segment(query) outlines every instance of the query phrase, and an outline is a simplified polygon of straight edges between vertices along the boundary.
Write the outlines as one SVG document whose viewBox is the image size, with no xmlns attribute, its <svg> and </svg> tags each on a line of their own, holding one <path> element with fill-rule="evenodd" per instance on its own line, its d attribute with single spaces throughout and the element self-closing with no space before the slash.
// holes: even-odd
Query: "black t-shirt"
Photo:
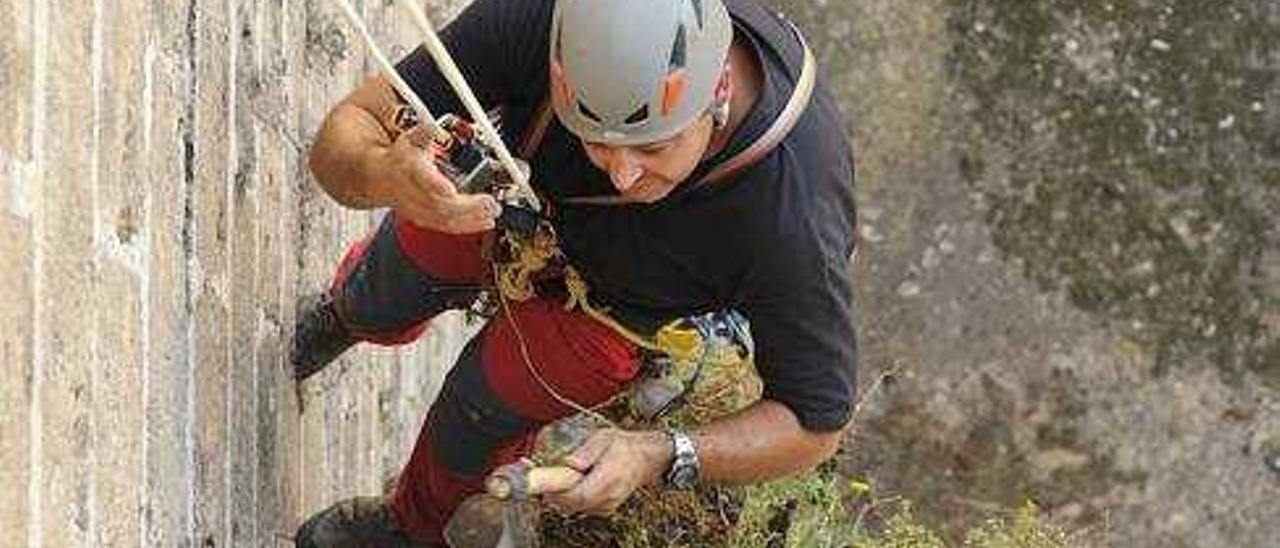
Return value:
<svg viewBox="0 0 1280 548">
<path fill-rule="evenodd" d="M 535 189 L 552 202 L 553 220 L 564 254 L 591 286 L 591 298 L 607 305 L 641 329 L 674 318 L 726 308 L 735 308 L 748 317 L 755 345 L 756 367 L 764 383 L 764 397 L 785 404 L 808 430 L 832 431 L 848 422 L 855 386 L 856 348 L 850 262 L 855 240 L 852 158 L 837 106 L 820 81 L 800 121 L 774 151 L 747 169 L 712 184 L 698 186 L 690 183 L 756 140 L 769 127 L 791 94 L 803 63 L 803 48 L 788 24 L 753 0 L 726 0 L 738 37 L 753 45 L 765 79 L 756 104 L 723 152 L 702 162 L 689 179 L 658 203 L 617 206 L 565 204 L 565 197 L 615 194 L 607 174 L 591 165 L 579 140 L 554 120 L 530 161 Z M 485 108 L 502 107 L 504 141 L 514 149 L 548 94 L 547 58 L 553 0 L 476 0 L 442 31 L 442 38 Z M 398 70 L 434 112 L 465 112 L 421 47 L 401 62 Z"/>
</svg>

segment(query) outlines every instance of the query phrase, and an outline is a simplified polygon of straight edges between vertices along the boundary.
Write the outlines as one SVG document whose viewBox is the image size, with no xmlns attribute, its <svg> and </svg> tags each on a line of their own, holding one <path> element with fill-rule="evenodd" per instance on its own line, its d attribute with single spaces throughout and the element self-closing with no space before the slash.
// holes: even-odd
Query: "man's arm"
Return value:
<svg viewBox="0 0 1280 548">
<path fill-rule="evenodd" d="M 801 426 L 793 412 L 781 403 L 769 400 L 761 400 L 741 412 L 710 423 L 693 434 L 705 478 L 712 483 L 755 483 L 808 470 L 831 457 L 839 446 L 842 431 L 818 432 L 806 430 Z M 669 462 L 663 464 L 663 471 L 668 466 Z"/>
<path fill-rule="evenodd" d="M 808 470 L 833 455 L 840 443 L 841 431 L 817 432 L 805 430 L 796 417 L 786 406 L 772 400 L 761 400 L 739 412 L 711 421 L 691 434 L 698 451 L 701 481 L 720 484 L 739 484 L 760 482 Z M 573 489 L 544 496 L 549 503 L 567 513 L 583 512 L 602 515 L 614 512 L 640 485 L 660 483 L 673 458 L 673 450 L 668 435 L 660 431 L 638 431 L 604 430 L 596 433 L 567 459 L 566 465 L 589 472 Z"/>
<path fill-rule="evenodd" d="M 367 209 L 390 206 L 385 186 L 390 177 L 378 172 L 386 164 L 378 159 L 408 127 L 399 127 L 396 116 L 387 114 L 397 109 L 398 99 L 388 95 L 389 90 L 383 79 L 371 78 L 345 98 L 329 112 L 321 127 L 310 153 L 309 166 L 321 187 L 340 204 L 357 209 Z"/>
<path fill-rule="evenodd" d="M 492 229 L 499 207 L 491 196 L 462 194 L 437 168 L 435 163 L 438 151 L 423 128 L 414 126 L 406 106 L 382 77 L 369 79 L 330 111 L 319 132 L 310 153 L 309 166 L 320 186 L 340 204 L 357 209 L 389 207 L 420 226 L 453 233 L 477 232 Z"/>
<path fill-rule="evenodd" d="M 419 225 L 447 232 L 475 232 L 489 228 L 500 209 L 490 196 L 458 194 L 432 163 L 435 155 L 423 130 L 412 129 L 412 116 L 392 87 L 381 77 L 370 78 L 332 110 L 320 130 L 310 156 L 310 167 L 321 187 L 340 204 L 359 209 L 390 207 Z M 442 40 L 486 110 L 516 100 L 528 93 L 526 86 L 546 71 L 552 0 L 475 0 L 439 32 Z M 418 48 L 397 63 L 397 71 L 435 114 L 464 113 L 456 95 L 424 48 Z"/>
</svg>

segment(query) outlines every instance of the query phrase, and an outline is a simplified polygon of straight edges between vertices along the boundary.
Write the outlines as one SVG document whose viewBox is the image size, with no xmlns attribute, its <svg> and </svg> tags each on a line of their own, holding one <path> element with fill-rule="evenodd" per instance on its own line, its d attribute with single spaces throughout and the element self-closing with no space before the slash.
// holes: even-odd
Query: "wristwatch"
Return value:
<svg viewBox="0 0 1280 548">
<path fill-rule="evenodd" d="M 699 474 L 699 463 L 695 444 L 687 434 L 679 430 L 671 429 L 667 431 L 673 445 L 673 458 L 672 463 L 665 476 L 665 482 L 667 486 L 679 489 L 690 489 L 696 484 Z"/>
</svg>

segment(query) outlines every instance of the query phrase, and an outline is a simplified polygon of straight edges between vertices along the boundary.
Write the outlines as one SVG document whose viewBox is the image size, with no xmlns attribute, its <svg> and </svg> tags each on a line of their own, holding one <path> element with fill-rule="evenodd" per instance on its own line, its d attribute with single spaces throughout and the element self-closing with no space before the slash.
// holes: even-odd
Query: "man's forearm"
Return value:
<svg viewBox="0 0 1280 548">
<path fill-rule="evenodd" d="M 698 452 L 701 471 L 701 480 L 709 483 L 734 484 L 759 482 L 807 470 L 830 457 L 839 445 L 840 432 L 821 433 L 806 431 L 787 407 L 775 401 L 761 400 L 742 411 L 710 422 L 692 433 Z"/>
</svg>

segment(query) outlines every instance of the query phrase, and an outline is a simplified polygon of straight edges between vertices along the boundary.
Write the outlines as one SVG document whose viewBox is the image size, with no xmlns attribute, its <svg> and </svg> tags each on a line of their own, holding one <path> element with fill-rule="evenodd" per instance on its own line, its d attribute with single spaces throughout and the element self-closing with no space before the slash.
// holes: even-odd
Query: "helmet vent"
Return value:
<svg viewBox="0 0 1280 548">
<path fill-rule="evenodd" d="M 586 106 L 582 101 L 578 101 L 577 106 L 580 113 L 585 117 L 589 119 L 598 124 L 602 123 L 602 119 L 597 115 L 589 109 Z"/>
<path fill-rule="evenodd" d="M 698 28 L 701 29 L 703 28 L 703 11 L 702 0 L 689 0 L 692 6 L 697 20 Z"/>
<path fill-rule="evenodd" d="M 687 47 L 686 28 L 684 24 L 678 26 L 670 57 L 669 66 L 671 70 L 683 68 L 686 62 Z"/>
<path fill-rule="evenodd" d="M 638 109 L 625 119 L 624 123 L 630 125 L 637 124 L 646 121 L 649 117 L 649 113 L 648 104 L 643 104 Z"/>
</svg>

